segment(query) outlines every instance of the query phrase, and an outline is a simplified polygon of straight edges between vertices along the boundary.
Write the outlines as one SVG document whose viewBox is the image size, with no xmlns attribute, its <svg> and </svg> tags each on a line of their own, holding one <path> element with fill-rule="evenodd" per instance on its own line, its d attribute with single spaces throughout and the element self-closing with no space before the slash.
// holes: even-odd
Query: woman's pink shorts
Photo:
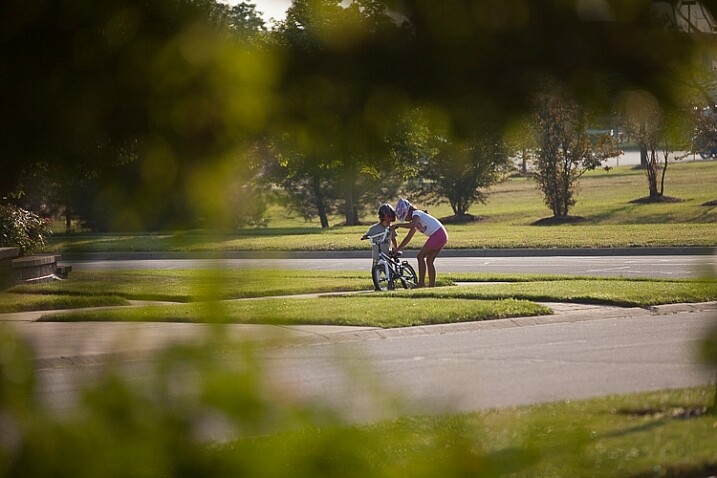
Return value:
<svg viewBox="0 0 717 478">
<path fill-rule="evenodd" d="M 430 236 L 426 242 L 424 247 L 427 246 L 433 249 L 438 250 L 442 249 L 447 243 L 448 239 L 447 233 L 445 228 L 441 228 Z"/>
</svg>

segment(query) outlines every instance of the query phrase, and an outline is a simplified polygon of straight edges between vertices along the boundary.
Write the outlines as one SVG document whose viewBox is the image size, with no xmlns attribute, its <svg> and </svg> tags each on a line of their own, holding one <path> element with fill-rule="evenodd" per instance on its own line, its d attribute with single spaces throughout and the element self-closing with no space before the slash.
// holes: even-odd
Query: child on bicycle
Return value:
<svg viewBox="0 0 717 478">
<path fill-rule="evenodd" d="M 419 275 L 417 287 L 424 287 L 426 271 L 428 271 L 429 287 L 435 287 L 436 273 L 434 263 L 435 259 L 448 241 L 447 231 L 440 221 L 426 212 L 416 209 L 408 200 L 400 198 L 395 209 L 397 217 L 403 223 L 390 226 L 394 229 L 400 227 L 408 228 L 409 230 L 402 242 L 395 250 L 399 251 L 408 244 L 417 230 L 429 237 L 417 256 L 419 269 Z"/>
<path fill-rule="evenodd" d="M 386 229 L 390 229 L 384 241 L 377 245 L 372 243 L 372 270 L 379 260 L 379 250 L 385 254 L 390 255 L 390 250 L 397 251 L 396 229 L 390 228 L 391 222 L 396 221 L 396 213 L 393 207 L 389 204 L 382 204 L 378 210 L 378 216 L 379 222 L 371 226 L 367 232 L 361 237 L 364 239 L 374 235 L 383 233 Z"/>
</svg>

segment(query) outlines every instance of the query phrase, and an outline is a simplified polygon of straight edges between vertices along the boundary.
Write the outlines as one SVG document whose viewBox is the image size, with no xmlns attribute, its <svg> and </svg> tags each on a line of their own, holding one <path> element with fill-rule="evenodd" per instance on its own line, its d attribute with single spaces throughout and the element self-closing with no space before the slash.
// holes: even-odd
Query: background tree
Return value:
<svg viewBox="0 0 717 478">
<path fill-rule="evenodd" d="M 593 145 L 588 134 L 588 113 L 558 85 L 552 84 L 543 88 L 536 98 L 535 107 L 535 129 L 540 149 L 537 156 L 535 178 L 544 197 L 545 204 L 553 211 L 553 220 L 565 221 L 570 219 L 569 210 L 576 202 L 576 191 L 578 180 L 585 172 L 599 167 L 607 157 L 620 154 L 611 138 L 606 136 L 598 143 Z"/>
<path fill-rule="evenodd" d="M 704 159 L 717 157 L 717 108 L 713 105 L 701 105 L 697 104 L 692 111 L 692 123 L 694 126 L 694 141 L 691 148 L 691 152 L 698 154 Z"/>
<path fill-rule="evenodd" d="M 278 186 L 275 194 L 279 199 L 280 204 L 289 210 L 297 213 L 304 219 L 308 221 L 318 217 L 322 228 L 329 228 L 329 216 L 335 213 L 338 202 L 338 195 L 336 191 L 336 177 L 329 157 L 324 159 L 310 156 L 311 152 L 303 152 L 292 136 L 287 134 L 278 134 L 271 142 L 265 157 L 267 169 L 267 174 L 265 178 L 269 183 Z"/>
<path fill-rule="evenodd" d="M 453 220 L 459 222 L 474 219 L 467 211 L 474 203 L 486 201 L 485 189 L 498 182 L 509 167 L 509 157 L 500 132 L 486 128 L 476 132 L 475 137 L 469 140 L 452 140 L 444 134 L 434 133 L 429 142 L 431 154 L 425 156 L 418 163 L 418 172 L 409 184 L 418 198 L 428 204 L 435 205 L 448 201 L 454 213 Z"/>
<path fill-rule="evenodd" d="M 232 33 L 244 39 L 253 37 L 267 30 L 266 25 L 261 16 L 261 12 L 258 11 L 256 5 L 251 2 L 243 1 L 231 6 L 218 3 L 217 8 L 221 12 L 220 21 L 225 23 Z"/>
<path fill-rule="evenodd" d="M 534 130 L 534 122 L 528 117 L 520 118 L 509 124 L 506 129 L 505 138 L 506 146 L 511 157 L 517 162 L 519 173 L 526 177 L 529 173 L 528 166 L 534 162 L 538 152 L 537 136 Z"/>
<path fill-rule="evenodd" d="M 285 99 L 282 122 L 277 129 L 301 146 L 299 155 L 290 152 L 284 157 L 297 159 L 300 163 L 293 171 L 320 173 L 331 183 L 331 192 L 335 191 L 346 225 L 357 224 L 362 213 L 374 209 L 377 203 L 394 195 L 399 185 L 389 183 L 385 175 L 390 165 L 386 160 L 390 151 L 385 139 L 396 115 L 395 97 L 382 90 L 375 77 L 370 77 L 364 70 L 369 61 L 369 50 L 376 48 L 392 48 L 392 40 L 402 29 L 389 15 L 381 1 L 363 0 L 343 8 L 341 0 L 295 0 L 287 12 L 286 20 L 277 26 L 276 40 L 287 61 L 282 87 Z M 308 184 L 317 184 L 315 176 Z"/>
<path fill-rule="evenodd" d="M 674 200 L 664 195 L 665 179 L 670 160 L 670 156 L 674 154 L 674 160 L 680 160 L 687 156 L 691 150 L 692 128 L 693 123 L 690 117 L 695 108 L 689 107 L 672 106 L 668 109 L 662 108 L 656 99 L 649 94 L 635 92 L 630 95 L 626 102 L 624 118 L 626 132 L 630 138 L 646 151 L 646 162 L 644 166 L 648 183 L 649 194 L 644 200 L 650 202 L 657 202 L 665 200 Z"/>
</svg>

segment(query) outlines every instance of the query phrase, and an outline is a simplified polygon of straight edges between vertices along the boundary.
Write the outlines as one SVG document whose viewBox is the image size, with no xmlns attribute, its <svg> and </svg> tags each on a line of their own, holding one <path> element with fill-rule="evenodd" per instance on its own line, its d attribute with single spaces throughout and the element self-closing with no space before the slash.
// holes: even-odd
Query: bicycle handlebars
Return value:
<svg viewBox="0 0 717 478">
<path fill-rule="evenodd" d="M 380 233 L 368 236 L 366 235 L 362 236 L 361 240 L 365 240 L 369 239 L 375 244 L 379 244 L 385 241 L 388 235 L 390 229 L 387 228 L 385 231 Z"/>
</svg>

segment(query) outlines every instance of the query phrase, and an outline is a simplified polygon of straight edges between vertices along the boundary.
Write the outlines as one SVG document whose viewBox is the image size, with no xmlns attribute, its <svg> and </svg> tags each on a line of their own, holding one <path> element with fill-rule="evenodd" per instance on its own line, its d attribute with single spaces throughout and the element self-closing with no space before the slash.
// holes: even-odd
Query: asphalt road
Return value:
<svg viewBox="0 0 717 478">
<path fill-rule="evenodd" d="M 365 329 L 337 334 L 305 336 L 283 345 L 267 345 L 258 349 L 258 357 L 268 378 L 268 394 L 282 403 L 314 401 L 335 409 L 349 421 L 366 422 L 408 414 L 457 412 L 586 398 L 611 394 L 696 386 L 715 382 L 715 368 L 701 365 L 698 356 L 699 344 L 708 327 L 713 327 L 717 316 L 717 304 L 709 310 L 689 311 L 599 308 L 589 314 L 577 313 L 550 320 L 530 318 L 386 330 Z M 74 404 L 79 390 L 87 383 L 98 383 L 104 365 L 102 360 L 91 359 L 73 366 L 59 366 L 56 362 L 39 367 L 40 399 L 63 411 Z M 140 387 L 149 387 L 154 383 L 152 372 L 156 364 L 134 353 L 121 367 L 129 381 Z M 227 353 L 224 358 L 228 363 L 242 363 L 244 357 Z M 177 392 L 190 393 L 191 377 L 183 377 L 186 386 L 177 387 Z M 200 327 L 188 325 L 186 337 L 199 335 Z M 159 324 L 150 325 L 159 334 L 163 333 Z M 223 431 L 220 427 L 212 432 L 218 439 Z"/>
<path fill-rule="evenodd" d="M 437 272 L 458 272 L 527 273 L 630 277 L 681 278 L 700 276 L 711 270 L 713 274 L 717 274 L 717 255 L 641 255 L 619 256 L 552 256 L 496 257 L 451 257 L 447 256 L 436 259 Z M 370 266 L 370 256 L 368 252 L 366 258 L 292 259 L 224 259 L 220 260 L 198 259 L 170 259 L 72 261 L 62 260 L 63 264 L 73 265 L 73 270 L 166 269 L 190 269 L 214 267 L 290 269 L 325 270 L 368 270 Z M 408 258 L 410 262 L 415 265 L 415 259 Z"/>
<path fill-rule="evenodd" d="M 275 349 L 264 354 L 269 368 L 280 383 L 284 392 L 330 401 L 355 420 L 387 418 L 391 411 L 382 407 L 390 396 L 400 397 L 410 413 L 466 412 L 472 410 L 576 399 L 619 393 L 694 386 L 714 382 L 716 369 L 700 366 L 697 359 L 697 343 L 716 316 L 714 311 L 663 315 L 640 314 L 632 317 L 604 318 L 550 325 L 498 328 L 465 327 L 416 333 L 390 335 L 382 340 L 369 340 L 345 344 Z"/>
</svg>

